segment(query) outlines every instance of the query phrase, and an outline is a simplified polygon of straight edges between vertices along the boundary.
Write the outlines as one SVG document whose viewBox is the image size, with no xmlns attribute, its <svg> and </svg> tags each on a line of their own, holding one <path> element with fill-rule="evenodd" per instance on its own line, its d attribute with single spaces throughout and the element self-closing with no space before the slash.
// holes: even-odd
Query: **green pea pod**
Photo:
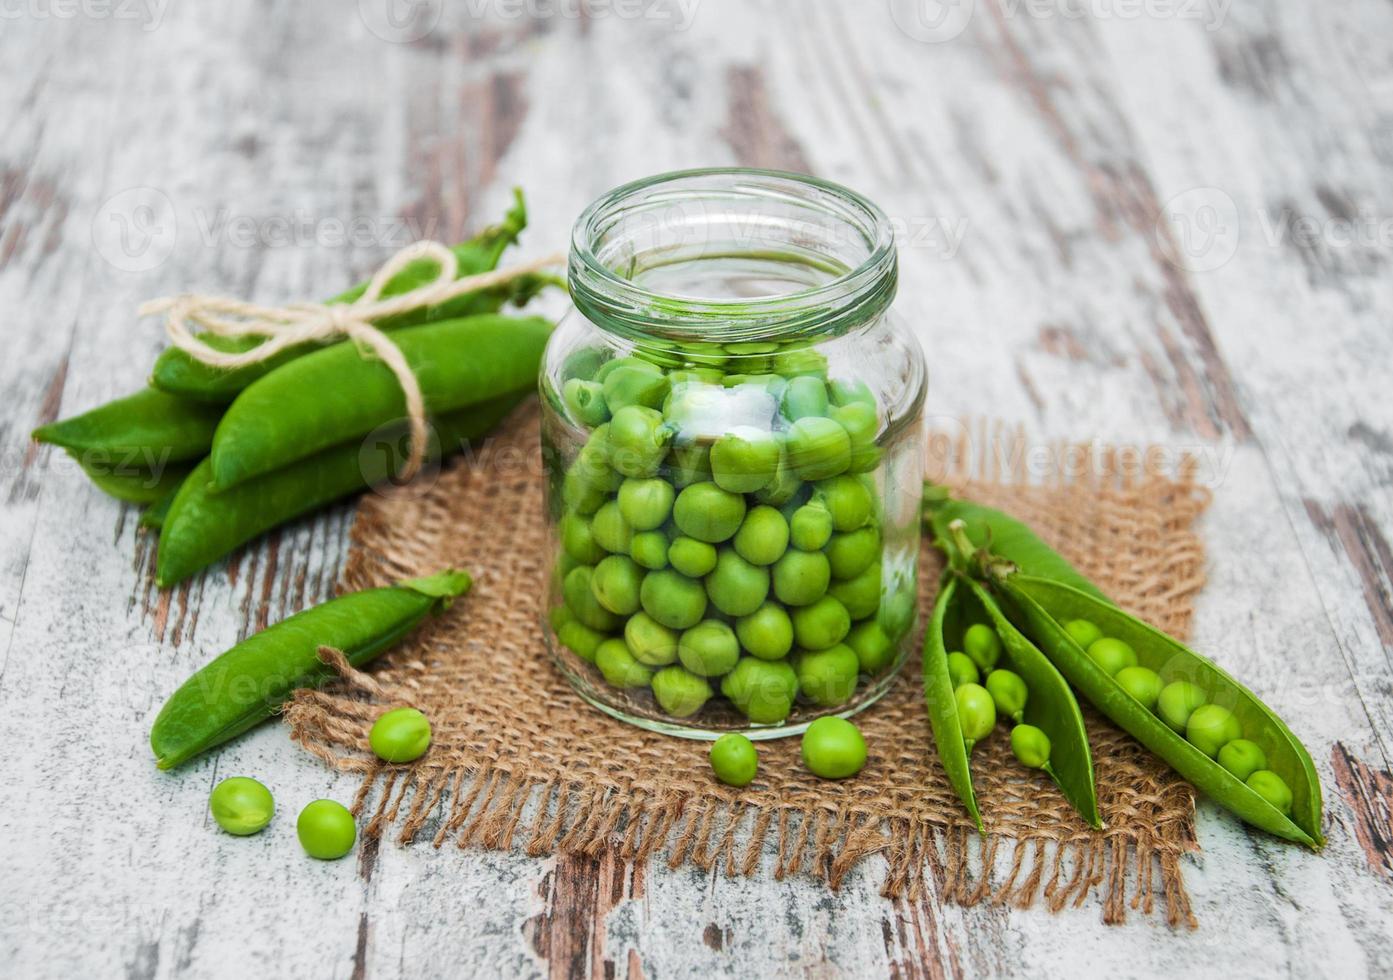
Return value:
<svg viewBox="0 0 1393 980">
<path fill-rule="evenodd" d="M 227 555 L 240 546 L 279 525 L 371 486 L 380 486 L 392 477 L 399 456 L 377 451 L 379 443 L 395 442 L 404 432 L 394 430 L 370 446 L 355 441 L 330 448 L 222 492 L 211 491 L 211 462 L 205 459 L 179 489 L 163 517 L 156 566 L 156 583 L 161 587 L 171 586 Z M 434 460 L 461 450 L 463 442 L 477 439 L 493 429 L 531 390 L 530 386 L 437 419 L 429 457 Z"/>
<path fill-rule="evenodd" d="M 219 404 L 230 404 L 247 385 L 284 364 L 324 345 L 318 342 L 292 346 L 266 361 L 231 369 L 213 367 L 200 362 L 178 348 L 168 348 L 157 358 L 150 382 L 162 390 L 189 398 Z M 553 280 L 548 276 L 533 274 L 484 290 L 465 294 L 438 306 L 407 312 L 377 323 L 379 329 L 392 329 L 442 319 L 498 312 L 509 300 L 520 306 Z M 520 190 L 515 190 L 515 203 L 499 224 L 489 227 L 473 239 L 451 247 L 457 259 L 460 277 L 493 271 L 506 247 L 515 242 L 528 221 L 525 204 Z M 410 291 L 433 279 L 438 267 L 428 259 L 412 262 L 388 282 L 383 291 L 384 298 Z M 226 338 L 205 334 L 199 338 L 218 350 L 241 353 L 255 348 L 262 340 L 254 337 Z M 334 304 L 354 302 L 365 292 L 368 283 L 361 283 L 327 302 Z"/>
<path fill-rule="evenodd" d="M 994 590 L 1022 615 L 1025 629 L 1074 686 L 1100 710 L 1207 795 L 1245 821 L 1279 837 L 1317 848 L 1323 846 L 1321 786 L 1309 753 L 1276 714 L 1254 694 L 1211 661 L 1108 602 L 1064 582 L 1025 573 L 1008 562 L 990 561 L 985 565 Z M 1262 746 L 1270 768 L 1285 780 L 1293 795 L 1292 817 L 1285 816 L 1266 800 L 1176 732 L 1130 695 L 1073 640 L 1062 624 L 1081 618 L 1096 624 L 1105 635 L 1126 641 L 1135 651 L 1140 665 L 1157 672 L 1165 683 L 1182 679 L 1199 685 L 1213 702 L 1231 710 L 1242 726 L 1243 736 Z"/>
<path fill-rule="evenodd" d="M 964 584 L 989 619 L 1002 642 L 1005 664 L 1025 681 L 1030 693 L 1024 711 L 1024 721 L 1043 730 L 1051 742 L 1049 773 L 1064 795 L 1090 826 L 1101 829 L 1103 825 L 1098 810 L 1093 764 L 1083 717 L 1077 701 L 1066 680 L 1046 656 L 1011 621 L 988 591 L 976 580 L 964 579 Z"/>
<path fill-rule="evenodd" d="M 195 460 L 207 454 L 222 412 L 222 408 L 184 399 L 150 387 L 131 395 L 108 402 L 80 415 L 41 426 L 31 434 L 36 441 L 59 446 L 67 450 L 81 463 L 138 465 L 153 469 L 170 463 Z"/>
<path fill-rule="evenodd" d="M 194 674 L 164 704 L 151 729 L 150 741 L 159 769 L 170 769 L 235 737 L 276 713 L 295 689 L 318 686 L 335 675 L 333 669 L 318 659 L 318 647 L 328 646 L 342 651 L 351 665 L 362 666 L 403 639 L 430 613 L 438 612 L 471 587 L 469 573 L 451 569 L 428 578 L 402 581 L 393 586 L 347 594 L 296 614 L 240 642 Z"/>
<path fill-rule="evenodd" d="M 960 577 L 950 571 L 944 574 L 932 617 L 926 630 L 923 651 L 923 675 L 926 705 L 939 756 L 951 784 L 960 797 L 979 831 L 985 835 L 985 829 L 973 789 L 970 763 L 958 714 L 952 681 L 949 675 L 946 636 L 959 636 L 968 624 L 961 620 L 961 607 L 957 600 Z"/>
<path fill-rule="evenodd" d="M 338 344 L 301 356 L 251 384 L 228 409 L 214 436 L 211 454 L 212 481 L 219 492 L 335 445 L 354 440 L 405 415 L 404 396 L 398 379 L 386 365 L 350 344 Z M 392 336 L 419 382 L 428 413 L 439 415 L 534 385 L 551 324 L 542 318 L 485 315 L 404 328 Z"/>
<path fill-rule="evenodd" d="M 115 461 L 98 463 L 93 453 L 75 454 L 70 452 L 93 484 L 109 495 L 119 500 L 139 504 L 151 504 L 171 496 L 193 468 L 193 464 L 187 462 L 173 463 L 154 468 L 138 465 L 127 466 Z"/>
<path fill-rule="evenodd" d="M 1028 526 L 995 509 L 962 500 L 949 499 L 926 504 L 927 519 L 935 535 L 935 544 L 951 558 L 961 562 L 965 556 L 961 547 L 953 541 L 949 526 L 955 521 L 962 520 L 965 534 L 975 550 L 988 547 L 992 554 L 1008 560 L 1025 572 L 1066 583 L 1105 602 L 1111 601 L 1098 588 L 1061 556 L 1038 538 Z"/>
</svg>

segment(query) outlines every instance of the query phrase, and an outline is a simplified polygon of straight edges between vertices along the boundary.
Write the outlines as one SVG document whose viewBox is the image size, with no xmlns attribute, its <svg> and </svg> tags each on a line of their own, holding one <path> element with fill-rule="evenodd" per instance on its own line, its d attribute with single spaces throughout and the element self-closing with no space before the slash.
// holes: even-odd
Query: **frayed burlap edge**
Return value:
<svg viewBox="0 0 1393 980">
<path fill-rule="evenodd" d="M 891 815 L 858 805 L 749 804 L 729 790 L 653 792 L 559 777 L 536 778 L 498 760 L 452 758 L 443 765 L 432 754 L 413 766 L 382 765 L 369 751 L 366 731 L 387 706 L 412 702 L 410 684 L 381 683 L 325 650 L 323 655 L 338 668 L 344 683 L 332 689 L 300 691 L 285 712 L 293 738 L 329 765 L 364 777 L 351 808 L 366 819 L 363 834 L 379 838 L 398 826 L 397 841 L 405 846 L 427 835 L 434 846 L 518 848 L 532 857 L 564 852 L 593 856 L 612 848 L 627 861 L 664 860 L 672 869 L 686 864 L 731 875 L 752 875 L 771 864 L 775 879 L 807 873 L 836 888 L 855 865 L 872 853 L 885 855 L 882 895 L 916 901 L 926 896 L 967 906 L 987 904 L 1025 909 L 1042 904 L 1051 911 L 1083 906 L 1101 887 L 1104 923 L 1121 923 L 1130 909 L 1150 915 L 1160 906 L 1170 926 L 1197 926 L 1183 878 L 1181 857 L 1195 848 L 1192 792 L 1182 781 L 1146 787 L 1173 815 L 1158 830 L 1115 820 L 1103 831 L 1042 825 L 1027 834 L 977 833 L 961 812 L 930 819 Z M 1164 604 L 1164 615 L 1135 610 L 1178 636 L 1189 630 L 1190 599 L 1204 583 L 1202 546 L 1189 528 L 1208 503 L 1208 494 L 1192 482 L 1193 465 L 1182 460 L 1171 474 L 1148 468 L 1163 456 L 1094 445 L 1049 444 L 1025 455 L 1023 430 L 981 423 L 930 439 L 929 476 L 956 487 L 1080 486 L 1139 495 L 1165 511 L 1166 545 L 1138 588 Z M 346 590 L 382 584 L 383 557 L 355 524 L 354 546 L 342 578 Z M 1088 711 L 1096 758 L 1101 724 L 1107 744 L 1136 744 Z M 912 657 L 904 675 L 917 675 Z"/>
</svg>

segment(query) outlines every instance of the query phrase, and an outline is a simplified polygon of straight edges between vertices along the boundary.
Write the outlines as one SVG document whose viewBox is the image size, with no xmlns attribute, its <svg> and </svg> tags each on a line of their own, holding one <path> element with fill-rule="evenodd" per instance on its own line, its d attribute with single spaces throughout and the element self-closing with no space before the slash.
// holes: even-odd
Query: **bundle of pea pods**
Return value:
<svg viewBox="0 0 1393 980">
<path fill-rule="evenodd" d="M 276 526 L 392 478 L 401 466 L 406 435 L 404 395 L 392 371 L 348 341 L 295 345 L 266 360 L 232 369 L 210 367 L 172 346 L 157 358 L 146 389 L 37 429 L 33 438 L 65 449 L 100 489 L 122 500 L 146 506 L 140 523 L 159 530 L 156 584 L 171 587 Z M 505 305 L 522 306 L 556 277 L 528 272 L 502 283 L 375 323 L 392 337 L 418 380 L 433 427 L 429 458 L 433 461 L 486 434 L 535 388 L 538 369 L 551 324 L 541 318 L 502 315 Z M 453 248 L 460 277 L 491 271 L 527 223 L 522 193 L 515 191 L 515 201 L 501 222 Z M 430 260 L 417 260 L 393 277 L 382 291 L 383 298 L 402 294 L 433 279 L 439 270 Z M 250 351 L 259 338 L 200 337 L 218 351 Z M 364 293 L 364 283 L 328 301 L 349 304 Z"/>
<path fill-rule="evenodd" d="M 949 498 L 938 488 L 927 488 L 924 519 L 947 563 L 923 648 L 924 690 L 934 737 L 946 773 L 979 830 L 985 827 L 971 777 L 973 748 L 1002 722 L 1010 725 L 1010 746 L 1021 765 L 1045 771 L 1089 826 L 1101 828 L 1091 751 L 1075 691 L 1220 805 L 1255 827 L 1313 848 L 1323 847 L 1321 786 L 1308 751 L 1267 705 L 1213 662 L 1123 610 L 1023 524 L 991 508 Z"/>
</svg>

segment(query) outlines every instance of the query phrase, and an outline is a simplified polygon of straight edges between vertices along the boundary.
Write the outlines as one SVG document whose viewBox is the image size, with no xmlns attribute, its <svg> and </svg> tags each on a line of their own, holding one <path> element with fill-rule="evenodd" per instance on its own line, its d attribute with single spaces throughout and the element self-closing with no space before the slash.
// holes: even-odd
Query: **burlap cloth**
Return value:
<svg viewBox="0 0 1393 980">
<path fill-rule="evenodd" d="M 925 892 L 962 904 L 1080 906 L 1101 890 L 1104 921 L 1121 922 L 1129 907 L 1151 913 L 1159 904 L 1171 925 L 1195 923 L 1181 874 L 1181 855 L 1195 848 L 1192 789 L 1133 740 L 1085 707 L 1105 831 L 1090 830 L 1045 777 L 1015 763 L 1003 727 L 973 751 L 974 781 L 989 834 L 979 837 L 939 765 L 923 702 L 916 650 L 885 699 L 856 718 L 869 746 L 869 762 L 858 778 L 821 782 L 801 767 L 797 738 L 761 743 L 760 776 L 747 788 L 734 791 L 711 778 L 704 743 L 651 734 L 615 720 L 579 700 L 547 655 L 539 627 L 544 583 L 542 481 L 535 406 L 527 405 L 485 445 L 401 493 L 363 496 L 341 586 L 356 590 L 457 565 L 476 575 L 472 593 L 364 674 L 351 672 L 329 689 L 299 691 L 285 713 L 295 740 L 338 769 L 364 774 L 354 808 L 368 815 L 365 833 L 460 847 L 521 848 L 531 855 L 616 848 L 627 859 L 718 867 L 729 875 L 810 873 L 835 888 L 852 866 L 871 855 L 882 855 L 884 894 L 918 899 Z M 1142 456 L 1060 445 L 1027 452 L 1019 432 L 985 424 L 933 445 L 930 467 L 972 499 L 1001 508 L 1026 521 L 1125 607 L 1175 636 L 1187 634 L 1193 593 L 1203 584 L 1203 549 L 1190 527 L 1208 499 L 1193 483 L 1140 472 Z M 400 703 L 418 706 L 433 720 L 433 748 L 414 766 L 382 765 L 369 751 L 367 732 L 377 714 Z M 936 587 L 937 557 L 924 543 L 919 634 Z"/>
</svg>

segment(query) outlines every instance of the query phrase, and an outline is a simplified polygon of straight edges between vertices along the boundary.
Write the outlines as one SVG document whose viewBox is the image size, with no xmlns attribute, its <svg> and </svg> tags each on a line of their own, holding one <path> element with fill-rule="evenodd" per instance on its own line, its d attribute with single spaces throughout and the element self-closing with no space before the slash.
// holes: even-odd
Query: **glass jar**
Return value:
<svg viewBox="0 0 1393 980">
<path fill-rule="evenodd" d="M 737 730 L 757 739 L 796 734 L 817 716 L 854 714 L 884 694 L 907 655 L 915 617 L 922 463 L 919 427 L 927 374 L 920 345 L 889 309 L 897 284 L 897 258 L 889 221 L 874 204 L 846 188 L 802 175 L 742 169 L 711 169 L 664 174 L 620 187 L 591 204 L 574 225 L 568 273 L 574 307 L 550 337 L 540 379 L 551 571 L 544 628 L 554 660 L 584 699 L 612 715 L 653 730 L 702 739 Z"/>
</svg>

